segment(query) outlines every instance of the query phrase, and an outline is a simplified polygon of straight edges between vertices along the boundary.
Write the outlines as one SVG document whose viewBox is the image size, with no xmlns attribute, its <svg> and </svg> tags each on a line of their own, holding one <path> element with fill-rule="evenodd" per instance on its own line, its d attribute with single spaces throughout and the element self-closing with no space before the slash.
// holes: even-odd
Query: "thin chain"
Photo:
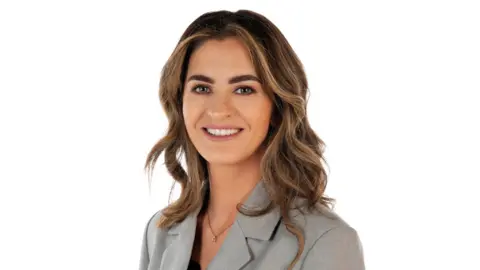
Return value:
<svg viewBox="0 0 480 270">
<path fill-rule="evenodd" d="M 213 230 L 211 225 L 210 218 L 208 210 L 206 211 L 207 217 L 208 225 L 211 232 L 213 236 L 212 238 L 212 242 L 216 242 L 218 237 L 219 236 L 224 233 L 227 229 L 233 225 L 234 221 L 232 221 L 229 225 L 224 228 L 217 234 L 215 234 Z M 253 187 L 251 191 L 250 189 L 250 192 L 246 193 L 240 201 L 243 202 L 250 194 L 253 189 Z M 228 221 L 236 211 L 235 210 L 230 213 L 229 217 L 225 223 L 226 225 Z"/>
<path fill-rule="evenodd" d="M 232 227 L 233 222 L 231 223 L 220 231 L 218 234 L 215 234 L 212 228 L 210 220 L 209 212 L 207 210 L 207 217 L 208 225 L 210 230 L 213 235 L 212 240 L 212 242 L 216 242 L 218 237 L 219 236 L 225 232 L 231 225 Z M 228 220 L 227 221 L 225 224 L 227 224 Z"/>
</svg>

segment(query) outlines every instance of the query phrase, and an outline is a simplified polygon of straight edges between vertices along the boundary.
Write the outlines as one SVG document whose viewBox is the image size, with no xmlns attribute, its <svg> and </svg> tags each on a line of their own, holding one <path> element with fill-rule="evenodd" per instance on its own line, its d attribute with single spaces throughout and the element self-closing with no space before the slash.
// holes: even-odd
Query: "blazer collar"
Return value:
<svg viewBox="0 0 480 270">
<path fill-rule="evenodd" d="M 270 211 L 263 215 L 254 217 L 245 215 L 240 213 L 237 214 L 237 221 L 243 232 L 245 237 L 263 240 L 269 240 L 271 237 L 280 219 L 281 215 L 278 207 L 273 207 Z M 264 209 L 270 202 L 269 196 L 263 179 L 257 183 L 245 202 L 243 206 L 249 210 Z"/>
<path fill-rule="evenodd" d="M 278 207 L 274 207 L 271 211 L 261 216 L 252 217 L 238 213 L 236 219 L 245 236 L 249 238 L 253 238 L 261 240 L 269 240 L 271 237 L 280 219 L 281 215 Z M 269 196 L 265 184 L 263 180 L 260 180 L 248 196 L 243 206 L 249 210 L 261 209 L 267 206 L 270 202 Z M 200 212 L 200 207 L 183 221 L 173 226 L 168 230 L 168 234 L 174 235 L 186 231 L 195 231 L 198 213 Z"/>
<path fill-rule="evenodd" d="M 177 235 L 183 232 L 191 232 L 191 231 L 195 232 L 197 223 L 197 218 L 199 213 L 202 207 L 198 207 L 194 212 L 189 215 L 182 221 L 178 223 L 173 225 L 168 229 L 167 233 L 170 235 Z"/>
<path fill-rule="evenodd" d="M 253 256 L 247 242 L 247 238 L 253 238 L 263 240 L 269 240 L 273 233 L 280 218 L 279 210 L 275 208 L 273 210 L 259 217 L 251 217 L 238 213 L 236 219 L 225 238 L 220 249 L 217 254 L 209 264 L 208 269 L 215 270 L 223 270 L 228 264 L 228 269 L 235 270 L 239 270 L 247 263 L 252 260 Z M 190 259 L 195 237 L 197 222 L 197 217 L 201 207 L 188 216 L 181 222 L 171 227 L 167 232 L 170 235 L 176 235 L 174 240 L 164 252 L 161 263 L 160 270 L 186 270 Z M 244 206 L 249 209 L 261 209 L 269 203 L 269 199 L 267 191 L 263 181 L 260 181 L 249 194 Z"/>
</svg>

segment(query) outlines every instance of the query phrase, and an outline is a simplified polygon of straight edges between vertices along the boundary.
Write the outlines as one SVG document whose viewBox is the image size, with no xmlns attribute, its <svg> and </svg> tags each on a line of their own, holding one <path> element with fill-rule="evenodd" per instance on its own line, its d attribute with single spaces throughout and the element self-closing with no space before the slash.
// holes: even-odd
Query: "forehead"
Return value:
<svg viewBox="0 0 480 270">
<path fill-rule="evenodd" d="M 254 66 L 252 62 L 247 48 L 242 41 L 236 38 L 232 37 L 221 40 L 207 40 L 194 51 L 190 58 L 188 66 L 188 74 L 201 73 L 205 75 L 216 76 L 216 75 L 220 76 L 223 74 L 227 76 L 234 75 L 238 75 L 238 73 L 247 73 L 256 75 Z"/>
</svg>

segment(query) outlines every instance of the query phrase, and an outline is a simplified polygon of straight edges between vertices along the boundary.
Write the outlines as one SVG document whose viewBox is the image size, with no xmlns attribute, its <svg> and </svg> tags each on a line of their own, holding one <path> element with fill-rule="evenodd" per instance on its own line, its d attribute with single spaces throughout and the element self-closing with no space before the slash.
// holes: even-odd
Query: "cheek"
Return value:
<svg viewBox="0 0 480 270">
<path fill-rule="evenodd" d="M 257 101 L 251 101 L 247 104 L 245 104 L 245 109 L 242 110 L 245 117 L 251 127 L 253 132 L 258 133 L 267 133 L 270 122 L 272 105 L 268 99 L 262 99 Z"/>
<path fill-rule="evenodd" d="M 199 112 L 200 108 L 195 102 L 193 99 L 187 96 L 183 98 L 183 106 L 182 110 L 183 116 L 185 123 L 187 129 L 193 128 L 195 124 L 195 122 L 198 117 Z"/>
</svg>

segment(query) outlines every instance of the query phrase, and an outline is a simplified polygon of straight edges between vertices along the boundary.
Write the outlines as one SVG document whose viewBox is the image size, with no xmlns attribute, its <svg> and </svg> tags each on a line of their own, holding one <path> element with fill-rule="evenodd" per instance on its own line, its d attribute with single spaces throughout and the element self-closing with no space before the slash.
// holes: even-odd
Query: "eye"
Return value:
<svg viewBox="0 0 480 270">
<path fill-rule="evenodd" d="M 255 90 L 249 87 L 240 87 L 235 90 L 235 94 L 236 93 L 244 95 L 248 95 L 251 94 L 255 92 Z"/>
<path fill-rule="evenodd" d="M 197 85 L 192 88 L 192 91 L 199 94 L 208 93 L 210 92 L 210 90 L 207 86 L 201 85 Z"/>
</svg>

